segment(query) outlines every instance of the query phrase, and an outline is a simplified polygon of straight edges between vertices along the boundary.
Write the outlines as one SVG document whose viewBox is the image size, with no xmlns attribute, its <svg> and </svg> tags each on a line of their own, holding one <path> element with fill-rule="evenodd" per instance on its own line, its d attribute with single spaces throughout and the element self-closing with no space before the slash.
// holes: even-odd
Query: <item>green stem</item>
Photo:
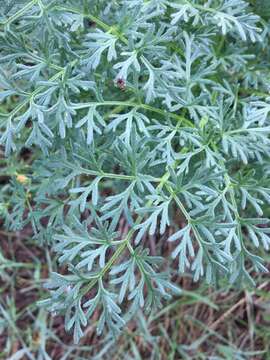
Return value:
<svg viewBox="0 0 270 360">
<path fill-rule="evenodd" d="M 136 226 L 140 224 L 143 219 L 143 216 L 138 216 L 133 227 L 129 231 L 126 237 L 106 264 L 105 266 L 89 284 L 85 286 L 82 290 L 82 296 L 88 293 L 98 282 L 111 268 L 114 264 L 120 257 L 123 252 L 128 248 L 131 254 L 135 252 L 130 243 L 132 237 L 136 231 Z M 162 189 L 167 183 L 170 177 L 170 172 L 166 171 L 160 179 L 159 185 L 157 187 L 158 192 L 162 190 Z M 154 201 L 150 199 L 147 203 L 145 207 L 151 207 Z M 176 161 L 172 167 L 176 167 L 178 161 Z M 181 123 L 179 122 L 176 127 L 177 130 Z"/>
<path fill-rule="evenodd" d="M 8 117 L 13 117 L 25 107 L 30 101 L 34 99 L 35 96 L 39 94 L 39 92 L 43 90 L 44 86 L 45 85 L 43 85 L 39 87 L 29 96 L 9 113 L 8 114 L 0 113 L 1 116 Z M 64 70 L 65 69 L 63 69 L 48 80 L 49 81 L 54 81 L 64 74 Z"/>
<path fill-rule="evenodd" d="M 100 27 L 106 31 L 118 37 L 121 41 L 127 45 L 129 43 L 127 38 L 125 38 L 125 36 L 118 32 L 115 26 L 110 26 L 98 18 L 93 15 L 89 13 L 82 13 L 80 10 L 72 8 L 57 6 L 55 6 L 54 9 L 58 10 L 65 11 L 81 15 L 82 16 L 85 18 L 89 19 L 95 23 Z"/>
<path fill-rule="evenodd" d="M 166 187 L 169 192 L 174 200 L 185 217 L 188 223 L 191 227 L 200 247 L 203 247 L 203 241 L 196 227 L 196 226 L 193 225 L 192 220 L 192 219 L 189 214 L 186 210 L 183 204 L 172 188 L 169 184 L 166 184 Z"/>
<path fill-rule="evenodd" d="M 34 6 L 37 2 L 37 0 L 33 0 L 27 4 L 21 9 L 16 13 L 10 17 L 5 21 L 1 23 L 0 24 L 1 25 L 5 26 L 8 25 L 20 17 L 26 12 Z"/>
<path fill-rule="evenodd" d="M 147 104 L 139 103 L 135 103 L 127 101 L 104 101 L 102 102 L 94 102 L 79 104 L 73 104 L 73 109 L 76 110 L 88 108 L 92 106 L 119 106 L 128 107 L 139 108 L 159 114 L 165 117 L 170 117 L 178 121 L 179 122 L 183 122 L 187 125 L 185 126 L 194 127 L 194 125 L 191 121 L 184 117 L 180 115 L 173 113 L 157 108 L 154 107 Z"/>
<path fill-rule="evenodd" d="M 34 100 L 35 96 L 37 95 L 44 89 L 45 85 L 41 85 L 32 93 L 21 103 L 14 109 L 9 113 L 8 114 L 2 113 L 0 113 L 0 116 L 7 117 L 13 117 L 21 110 L 30 102 Z M 51 79 L 47 80 L 52 82 L 56 80 L 65 74 L 66 68 L 60 68 L 61 70 L 50 78 Z M 76 60 L 72 62 L 71 65 L 72 66 L 78 61 Z"/>
</svg>

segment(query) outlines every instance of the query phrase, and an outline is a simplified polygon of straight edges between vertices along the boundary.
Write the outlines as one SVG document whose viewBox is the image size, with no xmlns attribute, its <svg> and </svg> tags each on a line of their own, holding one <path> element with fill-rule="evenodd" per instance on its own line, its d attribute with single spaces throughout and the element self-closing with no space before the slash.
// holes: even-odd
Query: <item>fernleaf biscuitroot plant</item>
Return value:
<svg viewBox="0 0 270 360">
<path fill-rule="evenodd" d="M 0 142 L 8 163 L 10 182 L 0 190 L 0 214 L 7 229 L 18 230 L 30 225 L 37 242 L 48 244 L 59 260 L 59 272 L 52 272 L 46 285 L 50 295 L 39 303 L 52 311 L 64 315 L 66 331 L 73 331 L 75 343 L 79 341 L 94 314 L 98 314 L 97 332 L 109 331 L 115 337 L 140 308 L 147 312 L 162 305 L 163 301 L 182 292 L 170 276 L 187 272 L 197 281 L 202 278 L 213 286 L 220 280 L 239 285 L 253 284 L 252 271 L 267 271 L 260 256 L 270 245 L 268 220 L 270 197 L 270 114 L 269 36 L 270 26 L 268 13 L 261 14 L 256 1 L 228 0 L 148 0 L 101 1 L 97 0 L 11 0 L 0 2 L 0 85 L 1 91 Z M 165 258 L 159 245 L 153 254 L 149 241 L 159 237 L 161 242 L 170 242 L 171 259 Z M 18 156 L 27 150 L 30 154 L 25 167 L 18 163 Z"/>
</svg>

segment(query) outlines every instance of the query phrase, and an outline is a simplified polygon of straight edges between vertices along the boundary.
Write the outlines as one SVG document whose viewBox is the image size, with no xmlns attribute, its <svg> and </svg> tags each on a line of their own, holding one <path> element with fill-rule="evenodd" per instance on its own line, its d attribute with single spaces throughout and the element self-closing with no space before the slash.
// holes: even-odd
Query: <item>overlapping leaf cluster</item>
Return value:
<svg viewBox="0 0 270 360">
<path fill-rule="evenodd" d="M 162 256 L 151 256 L 149 252 L 149 237 L 160 233 L 165 241 L 172 242 L 171 265 L 176 258 L 179 274 L 189 271 L 196 282 L 203 276 L 210 285 L 225 277 L 232 283 L 253 283 L 249 270 L 266 271 L 258 251 L 270 247 L 268 220 L 264 212 L 270 202 L 269 175 L 270 128 L 269 63 L 269 25 L 266 12 L 260 12 L 261 7 L 254 2 L 235 0 L 150 0 L 92 1 L 86 0 L 11 0 L 0 2 L 0 98 L 3 105 L 0 120 L 0 141 L 11 164 L 25 148 L 31 150 L 31 161 L 24 177 L 19 175 L 1 190 L 1 214 L 7 228 L 18 230 L 30 222 L 38 242 L 48 242 L 58 256 L 60 265 L 67 265 L 68 274 L 52 273 L 48 286 L 50 298 L 42 302 L 53 311 L 65 314 L 66 330 L 74 329 L 74 338 L 77 343 L 93 314 L 98 311 L 98 333 L 106 327 L 116 335 L 139 308 L 151 310 L 180 289 L 171 283 L 170 272 Z M 169 225 L 174 231 L 171 236 L 166 236 Z M 129 224 L 123 232 L 123 222 Z"/>
</svg>

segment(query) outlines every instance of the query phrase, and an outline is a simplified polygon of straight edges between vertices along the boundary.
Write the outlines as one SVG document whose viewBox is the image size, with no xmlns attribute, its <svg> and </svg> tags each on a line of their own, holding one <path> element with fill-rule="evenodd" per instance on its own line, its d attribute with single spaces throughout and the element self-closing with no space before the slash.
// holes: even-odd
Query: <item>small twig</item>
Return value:
<svg viewBox="0 0 270 360">
<path fill-rule="evenodd" d="M 219 318 L 208 326 L 211 330 L 213 330 L 222 322 L 236 310 L 239 306 L 243 305 L 246 301 L 246 296 L 241 299 L 227 311 Z M 258 290 L 262 290 L 264 288 L 268 285 L 269 285 L 269 281 L 266 281 L 257 288 Z M 254 291 L 250 293 L 250 296 L 253 296 L 255 293 L 255 291 Z"/>
</svg>

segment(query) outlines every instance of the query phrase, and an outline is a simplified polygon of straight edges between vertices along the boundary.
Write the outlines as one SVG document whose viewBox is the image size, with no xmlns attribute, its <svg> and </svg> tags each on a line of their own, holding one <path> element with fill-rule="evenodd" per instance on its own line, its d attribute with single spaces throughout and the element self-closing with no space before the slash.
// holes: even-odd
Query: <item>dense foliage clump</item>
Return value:
<svg viewBox="0 0 270 360">
<path fill-rule="evenodd" d="M 0 213 L 8 230 L 19 230 L 30 224 L 37 242 L 48 244 L 57 255 L 59 262 L 59 273 L 53 272 L 47 285 L 51 295 L 39 304 L 65 315 L 65 329 L 74 331 L 74 338 L 77 343 L 94 313 L 98 312 L 98 334 L 106 328 L 115 336 L 141 307 L 146 312 L 161 305 L 163 300 L 181 292 L 170 276 L 187 272 L 197 281 L 202 278 L 212 285 L 224 280 L 238 285 L 253 284 L 251 271 L 266 271 L 259 253 L 270 246 L 267 206 L 270 202 L 270 141 L 269 14 L 267 5 L 254 1 L 228 0 L 148 0 L 101 1 L 97 0 L 11 0 L 0 2 L 0 80 L 2 109 L 0 117 L 0 142 L 8 158 L 11 180 L 0 192 Z M 149 252 L 150 238 L 160 232 L 163 242 L 171 242 L 171 259 L 162 257 L 162 251 L 154 256 Z M 20 174 L 17 157 L 27 152 L 27 166 Z"/>
</svg>

